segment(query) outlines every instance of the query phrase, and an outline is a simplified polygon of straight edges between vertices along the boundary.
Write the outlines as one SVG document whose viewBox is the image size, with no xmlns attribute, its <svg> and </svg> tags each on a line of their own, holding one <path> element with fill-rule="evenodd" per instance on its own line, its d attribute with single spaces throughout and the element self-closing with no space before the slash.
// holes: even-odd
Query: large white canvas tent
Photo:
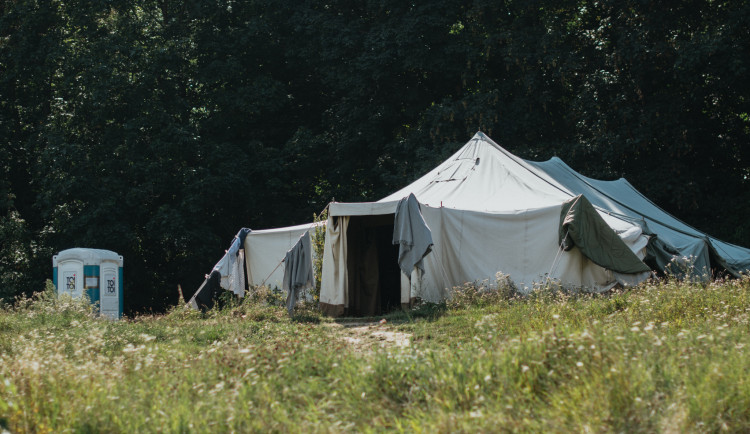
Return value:
<svg viewBox="0 0 750 434">
<path fill-rule="evenodd" d="M 605 291 L 617 284 L 630 285 L 644 280 L 650 274 L 621 264 L 644 261 L 653 270 L 662 271 L 673 265 L 672 272 L 690 272 L 693 277 L 708 278 L 713 270 L 722 270 L 737 276 L 750 270 L 750 250 L 711 237 L 685 224 L 658 207 L 636 190 L 627 180 L 601 181 L 582 176 L 556 157 L 544 162 L 532 162 L 515 156 L 479 132 L 450 158 L 408 186 L 376 202 L 330 203 L 322 271 L 321 308 L 331 315 L 373 315 L 399 305 L 409 304 L 416 297 L 436 303 L 451 296 L 452 288 L 466 282 L 485 281 L 492 287 L 499 272 L 509 277 L 519 292 L 526 293 L 536 285 L 552 279 L 562 285 L 597 292 Z M 282 288 L 284 269 L 281 262 L 303 233 L 325 223 L 319 223 L 247 232 L 243 242 L 245 285 L 265 285 Z M 401 272 L 398 262 L 399 246 L 393 245 L 394 217 L 399 201 L 414 193 L 420 205 L 421 216 L 431 231 L 433 244 L 430 252 L 422 261 L 424 272 L 408 276 Z M 562 227 L 581 203 L 589 207 L 611 234 L 598 233 L 590 227 L 583 228 L 591 240 L 596 238 L 598 254 L 581 246 L 562 249 L 568 236 Z M 205 301 L 212 297 L 212 291 L 204 291 Z"/>
<path fill-rule="evenodd" d="M 563 212 L 580 194 L 596 208 L 596 213 L 638 259 L 649 261 L 653 268 L 662 269 L 674 258 L 690 257 L 699 273 L 719 266 L 736 275 L 750 268 L 750 250 L 714 239 L 684 224 L 649 201 L 625 180 L 601 181 L 583 177 L 557 158 L 544 162 L 532 162 L 516 157 L 479 132 L 450 158 L 410 185 L 376 202 L 330 204 L 324 255 L 320 307 L 331 315 L 371 315 L 417 297 L 434 302 L 450 297 L 451 288 L 469 281 L 486 280 L 492 285 L 498 272 L 509 275 L 519 291 L 528 293 L 535 284 L 553 279 L 561 284 L 598 292 L 604 291 L 619 283 L 625 285 L 638 283 L 650 274 L 622 268 L 612 262 L 603 262 L 575 247 L 566 251 L 561 248 Z M 424 275 L 406 277 L 397 265 L 398 247 L 391 245 L 394 215 L 398 201 L 413 193 L 420 203 L 424 220 L 431 230 L 434 243 L 431 253 L 424 258 Z M 606 255 L 607 243 L 616 241 L 605 233 L 598 249 Z"/>
</svg>

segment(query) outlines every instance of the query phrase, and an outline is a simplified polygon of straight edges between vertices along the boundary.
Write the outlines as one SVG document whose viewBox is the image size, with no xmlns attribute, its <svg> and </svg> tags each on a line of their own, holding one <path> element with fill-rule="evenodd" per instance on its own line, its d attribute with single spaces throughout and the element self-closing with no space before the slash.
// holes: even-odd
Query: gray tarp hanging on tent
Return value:
<svg viewBox="0 0 750 434">
<path fill-rule="evenodd" d="M 300 238 L 296 244 L 288 251 L 284 260 L 285 265 L 284 269 L 283 290 L 287 292 L 287 307 L 289 315 L 291 316 L 300 292 L 312 288 L 315 283 L 312 259 L 312 249 L 309 231 L 306 231 Z"/>
<path fill-rule="evenodd" d="M 650 270 L 606 223 L 591 204 L 582 194 L 565 202 L 562 207 L 560 221 L 560 241 L 566 251 L 576 245 L 584 255 L 599 266 L 622 274 L 633 274 L 649 272 Z"/>
<path fill-rule="evenodd" d="M 612 181 L 606 181 L 589 178 L 582 175 L 574 170 L 556 156 L 545 162 L 536 162 L 521 160 L 537 175 L 574 194 L 585 194 L 594 206 L 631 220 L 642 227 L 644 233 L 658 235 L 649 246 L 649 253 L 660 270 L 664 270 L 673 260 L 686 265 L 690 264 L 694 269 L 694 275 L 698 276 L 710 272 L 712 264 L 721 266 L 738 278 L 741 273 L 750 273 L 750 249 L 725 242 L 710 236 L 684 223 L 657 206 L 641 193 L 624 178 Z"/>
<path fill-rule="evenodd" d="M 433 242 L 431 232 L 424 219 L 420 211 L 420 206 L 414 194 L 409 194 L 409 196 L 400 200 L 396 208 L 394 220 L 394 230 L 392 243 L 399 246 L 399 252 L 398 263 L 403 273 L 407 276 L 411 276 L 412 270 L 416 267 L 424 273 L 424 267 L 421 260 L 430 253 Z"/>
</svg>

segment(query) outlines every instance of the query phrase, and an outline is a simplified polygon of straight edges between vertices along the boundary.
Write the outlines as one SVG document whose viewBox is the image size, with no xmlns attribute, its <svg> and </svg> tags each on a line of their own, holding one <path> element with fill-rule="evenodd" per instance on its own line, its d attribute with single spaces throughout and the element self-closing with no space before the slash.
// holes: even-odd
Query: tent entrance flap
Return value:
<svg viewBox="0 0 750 434">
<path fill-rule="evenodd" d="M 383 314 L 400 307 L 401 277 L 398 263 L 399 247 L 392 244 L 394 214 L 351 217 L 347 231 L 347 236 L 349 247 L 347 256 L 349 303 L 348 314 L 356 316 L 371 316 Z"/>
</svg>

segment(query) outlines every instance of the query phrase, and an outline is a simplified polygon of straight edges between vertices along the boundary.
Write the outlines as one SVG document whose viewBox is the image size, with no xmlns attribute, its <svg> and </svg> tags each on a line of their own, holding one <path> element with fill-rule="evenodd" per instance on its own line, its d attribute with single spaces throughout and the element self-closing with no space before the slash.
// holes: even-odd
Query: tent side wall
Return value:
<svg viewBox="0 0 750 434">
<path fill-rule="evenodd" d="M 558 231 L 561 206 L 557 206 L 511 213 L 485 213 L 423 206 L 423 214 L 428 225 L 433 231 L 433 252 L 425 258 L 425 272 L 422 299 L 431 302 L 438 302 L 451 296 L 452 288 L 468 282 L 483 282 L 492 287 L 496 284 L 497 273 L 509 275 L 521 293 L 529 293 L 537 283 L 545 282 L 548 275 L 565 286 L 576 287 L 586 287 L 596 292 L 610 289 L 615 283 L 613 274 L 584 257 L 577 248 L 562 253 L 558 244 Z"/>
<path fill-rule="evenodd" d="M 434 245 L 431 253 L 424 258 L 425 272 L 418 297 L 429 302 L 439 302 L 452 296 L 452 288 L 468 282 L 484 281 L 490 286 L 496 285 L 496 273 L 501 272 L 510 276 L 522 293 L 530 292 L 536 283 L 545 282 L 548 274 L 566 286 L 585 287 L 594 291 L 605 291 L 616 283 L 613 273 L 593 263 L 576 248 L 561 253 L 558 243 L 558 230 L 562 205 L 516 212 L 492 213 L 422 206 L 422 214 L 432 233 Z M 333 316 L 341 316 L 352 306 L 352 292 L 350 287 L 352 267 L 347 261 L 351 256 L 349 252 L 357 240 L 349 239 L 346 228 L 355 216 L 330 217 L 325 247 L 321 296 L 321 306 L 324 312 Z M 644 244 L 641 236 L 627 242 L 631 249 L 641 249 Z M 346 210 L 351 211 L 355 204 L 347 204 Z"/>
<path fill-rule="evenodd" d="M 264 284 L 272 288 L 276 287 L 281 288 L 283 283 L 284 267 L 282 263 L 286 254 L 306 231 L 314 231 L 316 227 L 323 226 L 324 222 L 316 223 L 273 229 L 253 231 L 246 236 L 244 245 L 247 276 L 248 285 L 259 285 Z"/>
</svg>

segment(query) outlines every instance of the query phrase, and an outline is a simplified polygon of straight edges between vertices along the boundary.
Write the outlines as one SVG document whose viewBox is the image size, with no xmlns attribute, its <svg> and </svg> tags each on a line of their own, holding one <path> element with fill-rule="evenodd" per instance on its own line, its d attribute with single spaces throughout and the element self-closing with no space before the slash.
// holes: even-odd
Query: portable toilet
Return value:
<svg viewBox="0 0 750 434">
<path fill-rule="evenodd" d="M 80 298 L 85 292 L 92 304 L 98 302 L 101 315 L 116 319 L 121 318 L 123 307 L 123 257 L 114 252 L 107 250 L 83 248 L 74 248 L 64 250 L 53 256 L 53 280 L 58 294 L 68 293 L 75 298 Z"/>
</svg>

